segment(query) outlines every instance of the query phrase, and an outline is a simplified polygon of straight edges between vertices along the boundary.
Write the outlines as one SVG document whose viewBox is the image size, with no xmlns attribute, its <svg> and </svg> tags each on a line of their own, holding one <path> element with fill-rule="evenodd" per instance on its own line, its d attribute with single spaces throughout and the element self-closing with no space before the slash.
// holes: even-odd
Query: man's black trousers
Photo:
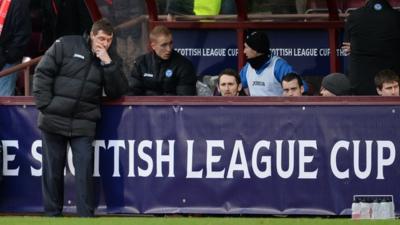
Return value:
<svg viewBox="0 0 400 225">
<path fill-rule="evenodd" d="M 67 147 L 69 142 L 72 150 L 73 160 L 75 171 L 76 199 L 77 211 L 79 216 L 90 217 L 94 215 L 94 197 L 93 176 L 94 154 L 92 143 L 94 138 L 81 136 L 77 137 L 68 137 L 44 131 L 42 131 L 42 166 L 42 188 L 44 209 L 47 216 L 61 216 L 64 202 L 64 170 L 67 158 Z"/>
</svg>

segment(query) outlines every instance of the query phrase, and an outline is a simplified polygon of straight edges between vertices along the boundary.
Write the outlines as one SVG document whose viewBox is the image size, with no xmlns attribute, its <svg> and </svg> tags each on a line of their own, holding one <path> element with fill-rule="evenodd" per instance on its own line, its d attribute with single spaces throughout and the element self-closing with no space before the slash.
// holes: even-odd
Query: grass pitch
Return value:
<svg viewBox="0 0 400 225">
<path fill-rule="evenodd" d="M 131 217 L 107 217 L 85 218 L 68 217 L 56 218 L 52 218 L 36 216 L 0 216 L 0 225 L 348 225 L 383 225 L 400 224 L 400 220 L 353 220 L 346 218 L 255 218 L 233 217 L 176 217 L 172 216 L 162 217 L 141 217 L 137 216 Z"/>
</svg>

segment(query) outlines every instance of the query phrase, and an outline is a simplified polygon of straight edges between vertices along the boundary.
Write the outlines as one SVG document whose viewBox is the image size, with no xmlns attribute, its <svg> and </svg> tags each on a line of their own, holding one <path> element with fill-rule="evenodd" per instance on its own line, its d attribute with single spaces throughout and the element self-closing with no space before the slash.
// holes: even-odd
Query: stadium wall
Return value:
<svg viewBox="0 0 400 225">
<path fill-rule="evenodd" d="M 226 214 L 350 215 L 353 195 L 393 195 L 397 214 L 400 213 L 398 179 L 400 172 L 400 160 L 396 153 L 400 147 L 398 127 L 400 123 L 398 98 L 394 98 L 384 101 L 378 97 L 363 98 L 359 97 L 335 98 L 305 97 L 301 100 L 289 98 L 209 98 L 205 97 L 189 98 L 151 98 L 128 97 L 118 102 L 108 102 L 102 108 L 103 117 L 98 126 L 98 134 L 94 143 L 95 165 L 96 190 L 98 213 L 155 214 L 185 213 Z M 29 98 L 27 103 L 0 101 L 0 135 L 4 150 L 3 179 L 0 189 L 0 213 L 42 213 L 41 186 L 41 146 L 40 133 L 36 125 L 37 111 Z M 69 152 L 65 182 L 65 212 L 75 211 L 75 199 L 72 156 Z"/>
</svg>

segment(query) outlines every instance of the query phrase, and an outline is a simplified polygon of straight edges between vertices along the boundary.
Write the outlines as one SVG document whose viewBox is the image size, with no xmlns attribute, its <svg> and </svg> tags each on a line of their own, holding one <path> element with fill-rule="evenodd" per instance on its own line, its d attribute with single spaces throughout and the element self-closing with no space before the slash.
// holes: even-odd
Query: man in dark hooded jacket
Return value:
<svg viewBox="0 0 400 225">
<path fill-rule="evenodd" d="M 94 154 L 92 143 L 94 139 L 96 127 L 96 122 L 100 117 L 100 103 L 103 91 L 111 98 L 118 98 L 127 91 L 128 87 L 126 78 L 122 73 L 118 64 L 114 62 L 108 52 L 113 38 L 114 30 L 110 23 L 105 20 L 99 20 L 93 24 L 89 39 L 82 36 L 65 36 L 57 40 L 45 54 L 36 68 L 33 80 L 33 93 L 38 110 L 39 108 L 38 125 L 42 132 L 43 154 L 43 164 L 42 187 L 44 208 L 46 216 L 62 216 L 63 202 L 63 193 L 64 167 L 66 162 L 67 144 L 71 146 L 75 170 L 77 211 L 80 216 L 89 217 L 94 215 L 93 167 L 94 161 Z"/>
<path fill-rule="evenodd" d="M 391 69 L 399 73 L 400 71 L 400 12 L 393 9 L 386 0 L 367 0 L 365 6 L 358 9 L 351 13 L 346 22 L 346 33 L 345 42 L 349 42 L 351 47 L 350 64 L 349 78 L 353 89 L 356 95 L 375 95 L 377 94 L 374 82 L 374 76 L 380 71 L 384 69 Z"/>
</svg>

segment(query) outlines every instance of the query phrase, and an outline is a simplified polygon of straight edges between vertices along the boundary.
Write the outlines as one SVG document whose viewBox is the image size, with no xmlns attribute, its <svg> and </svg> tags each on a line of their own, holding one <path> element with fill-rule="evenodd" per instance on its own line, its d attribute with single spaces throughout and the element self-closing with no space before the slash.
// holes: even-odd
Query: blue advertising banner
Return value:
<svg viewBox="0 0 400 225">
<path fill-rule="evenodd" d="M 238 60 L 237 38 L 235 30 L 173 30 L 174 40 L 174 48 L 183 55 L 189 58 L 197 69 L 197 75 L 216 75 L 224 69 L 228 67 L 241 70 L 237 68 Z M 270 40 L 270 48 L 273 54 L 284 58 L 299 73 L 304 76 L 323 76 L 329 74 L 330 69 L 329 62 L 329 58 L 330 54 L 328 34 L 326 30 L 266 30 Z M 346 74 L 347 68 L 347 58 L 340 49 L 341 41 L 339 41 L 340 45 L 337 48 L 336 55 L 340 56 L 342 69 Z"/>
<path fill-rule="evenodd" d="M 149 213 L 267 214 L 350 215 L 353 195 L 393 195 L 397 215 L 400 211 L 400 191 L 399 186 L 400 160 L 396 153 L 400 145 L 400 135 L 398 131 L 400 106 L 314 105 L 245 106 L 235 105 L 214 106 L 200 105 L 105 105 L 103 109 L 103 118 L 98 125 L 98 134 L 94 143 L 95 165 L 93 175 L 96 179 L 97 213 Z M 32 106 L 2 106 L 0 108 L 0 135 L 4 149 L 3 180 L 0 186 L 0 212 L 36 213 L 42 211 L 40 178 L 41 174 L 41 148 L 40 133 L 36 126 L 37 110 Z M 65 212 L 75 212 L 74 175 L 74 167 L 69 153 L 65 182 Z"/>
</svg>

